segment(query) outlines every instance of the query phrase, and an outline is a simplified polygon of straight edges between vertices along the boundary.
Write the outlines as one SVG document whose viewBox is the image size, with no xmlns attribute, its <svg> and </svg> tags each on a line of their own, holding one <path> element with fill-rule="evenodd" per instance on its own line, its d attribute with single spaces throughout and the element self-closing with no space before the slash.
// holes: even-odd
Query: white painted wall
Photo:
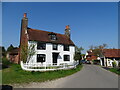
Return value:
<svg viewBox="0 0 120 90">
<path fill-rule="evenodd" d="M 115 61 L 117 65 L 117 67 L 119 62 L 115 59 L 109 59 L 104 57 L 104 65 L 108 67 L 113 67 L 113 64 L 111 64 Z M 103 65 L 102 64 L 102 60 L 100 58 L 100 63 L 102 67 Z M 107 62 L 107 66 L 106 64 Z"/>
<path fill-rule="evenodd" d="M 37 54 L 45 54 L 46 56 L 46 62 L 43 63 L 52 63 L 53 62 L 52 53 L 54 52 L 58 52 L 59 53 L 57 61 L 58 65 L 60 63 L 67 63 L 74 62 L 74 58 L 75 48 L 74 46 L 69 46 L 69 51 L 64 51 L 63 49 L 63 45 L 62 44 L 58 44 L 58 50 L 53 50 L 52 47 L 52 43 L 46 43 L 46 50 L 37 50 L 37 42 L 35 41 L 28 41 L 28 46 L 32 45 L 30 44 L 35 44 L 35 49 L 36 53 L 29 61 L 29 63 L 37 63 Z M 64 59 L 63 55 L 70 55 L 70 61 L 64 61 Z"/>
</svg>

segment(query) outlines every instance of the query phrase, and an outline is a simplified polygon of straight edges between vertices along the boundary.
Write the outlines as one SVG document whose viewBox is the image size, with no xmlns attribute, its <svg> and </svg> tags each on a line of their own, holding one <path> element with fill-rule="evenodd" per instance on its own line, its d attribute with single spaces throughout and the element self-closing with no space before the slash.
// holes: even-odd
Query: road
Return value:
<svg viewBox="0 0 120 90">
<path fill-rule="evenodd" d="M 17 87 L 19 86 L 19 89 L 20 87 L 29 88 L 118 88 L 118 75 L 115 74 L 106 70 L 105 70 L 99 66 L 93 65 L 84 65 L 81 71 L 78 72 L 72 75 L 66 77 L 51 81 L 49 81 L 41 83 L 31 83 L 27 85 L 20 86 L 21 85 L 14 86 Z"/>
</svg>

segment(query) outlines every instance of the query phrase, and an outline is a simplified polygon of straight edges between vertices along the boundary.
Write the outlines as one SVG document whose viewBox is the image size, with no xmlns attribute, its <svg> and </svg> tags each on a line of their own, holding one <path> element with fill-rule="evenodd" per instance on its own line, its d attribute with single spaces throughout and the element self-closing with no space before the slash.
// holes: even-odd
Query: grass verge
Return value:
<svg viewBox="0 0 120 90">
<path fill-rule="evenodd" d="M 119 75 L 120 75 L 120 69 L 114 68 L 110 68 L 109 71 L 113 72 Z"/>
<path fill-rule="evenodd" d="M 41 72 L 33 72 L 25 71 L 21 69 L 20 65 L 14 64 L 9 68 L 3 69 L 2 72 L 2 83 L 5 84 L 10 84 L 23 83 L 38 82 L 43 82 L 49 80 L 51 80 L 67 76 L 79 71 L 80 71 L 83 66 L 82 65 L 78 65 L 77 68 L 68 70 L 61 70 L 55 71 Z"/>
</svg>

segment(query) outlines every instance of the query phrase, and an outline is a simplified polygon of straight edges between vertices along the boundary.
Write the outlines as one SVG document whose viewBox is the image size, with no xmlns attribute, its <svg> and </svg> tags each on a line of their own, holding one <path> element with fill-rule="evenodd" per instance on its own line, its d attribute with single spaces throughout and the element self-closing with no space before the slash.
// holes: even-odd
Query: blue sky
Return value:
<svg viewBox="0 0 120 90">
<path fill-rule="evenodd" d="M 64 2 L 58 3 L 48 2 L 42 3 L 44 2 L 31 3 L 27 2 L 26 4 L 25 2 L 13 3 L 12 2 L 6 3 L 4 2 L 2 5 L 2 17 L 3 15 L 2 22 L 3 26 L 2 37 L 2 43 L 6 48 L 11 44 L 13 44 L 15 46 L 19 46 L 20 38 L 21 18 L 22 20 L 23 14 L 25 11 L 27 13 L 28 21 L 28 26 L 31 28 L 43 30 L 48 31 L 55 32 L 59 33 L 64 34 L 64 30 L 66 25 L 70 25 L 71 31 L 71 38 L 76 45 L 78 46 L 82 46 L 85 50 L 89 49 L 89 46 L 92 45 L 100 45 L 104 43 L 108 44 L 109 47 L 107 48 L 117 48 L 118 46 L 118 9 L 117 2 L 95 2 L 74 2 L 76 3 Z"/>
</svg>

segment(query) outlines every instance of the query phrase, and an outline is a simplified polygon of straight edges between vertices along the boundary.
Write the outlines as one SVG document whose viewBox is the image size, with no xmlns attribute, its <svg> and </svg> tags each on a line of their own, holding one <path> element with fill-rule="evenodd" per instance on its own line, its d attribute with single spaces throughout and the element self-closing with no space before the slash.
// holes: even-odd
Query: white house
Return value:
<svg viewBox="0 0 120 90">
<path fill-rule="evenodd" d="M 25 45 L 25 44 L 29 46 L 32 44 L 36 45 L 35 46 L 35 49 L 36 53 L 29 61 L 27 64 L 36 63 L 39 64 L 43 64 L 43 65 L 47 63 L 48 64 L 56 65 L 60 65 L 62 63 L 73 63 L 74 61 L 75 45 L 72 41 L 70 37 L 70 28 L 68 24 L 65 29 L 65 34 L 62 34 L 51 32 L 41 30 L 31 29 L 33 28 L 28 28 L 28 18 L 26 17 L 26 13 L 25 13 L 23 18 L 22 20 L 21 31 L 20 42 L 20 46 Z"/>
<path fill-rule="evenodd" d="M 101 65 L 103 66 L 110 67 L 114 67 L 114 61 L 118 67 L 119 66 L 120 60 L 120 49 L 103 49 L 102 53 L 103 51 L 103 56 L 104 57 L 100 58 Z"/>
</svg>

